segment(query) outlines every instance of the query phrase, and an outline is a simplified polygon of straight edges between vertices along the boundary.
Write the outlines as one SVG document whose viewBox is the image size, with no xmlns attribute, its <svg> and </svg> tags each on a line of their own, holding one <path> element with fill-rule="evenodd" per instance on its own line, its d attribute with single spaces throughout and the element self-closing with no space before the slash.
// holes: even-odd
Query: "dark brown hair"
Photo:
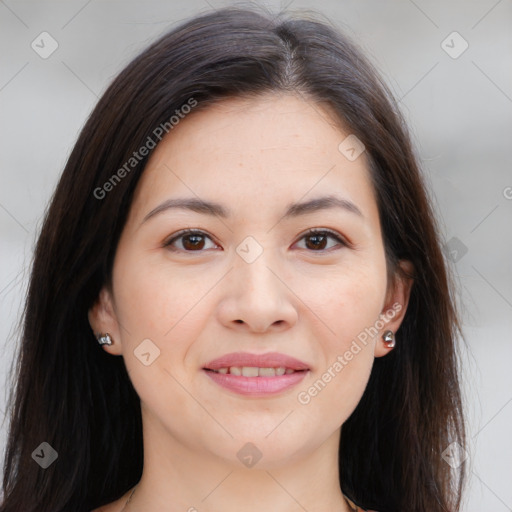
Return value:
<svg viewBox="0 0 512 512">
<path fill-rule="evenodd" d="M 454 441 L 465 447 L 465 431 L 458 377 L 457 336 L 460 331 L 435 219 L 406 128 L 392 95 L 356 45 L 327 23 L 306 16 L 277 18 L 253 9 L 229 8 L 198 16 L 166 34 L 131 62 L 109 86 L 84 126 L 53 195 L 36 246 L 24 314 L 21 340 L 9 404 L 11 415 L 3 478 L 4 497 L 0 512 L 40 512 L 87 511 L 117 499 L 140 479 L 143 461 L 140 401 L 130 382 L 122 358 L 105 356 L 89 325 L 87 313 L 103 284 L 110 283 L 114 256 L 136 186 L 149 156 L 142 157 L 102 199 L 96 193 L 173 115 L 193 97 L 199 110 L 230 96 L 248 97 L 272 91 L 291 92 L 328 105 L 341 124 L 364 143 L 378 204 L 389 271 L 396 272 L 399 259 L 409 260 L 415 268 L 414 283 L 407 312 L 397 335 L 397 346 L 388 356 L 376 359 L 364 397 L 343 427 L 339 452 L 340 485 L 344 493 L 360 505 L 383 512 L 410 511 L 435 512 L 459 510 L 465 475 L 464 465 L 453 471 L 440 454 Z M 30 456 L 44 440 L 58 452 L 58 460 L 44 470 Z"/>
</svg>

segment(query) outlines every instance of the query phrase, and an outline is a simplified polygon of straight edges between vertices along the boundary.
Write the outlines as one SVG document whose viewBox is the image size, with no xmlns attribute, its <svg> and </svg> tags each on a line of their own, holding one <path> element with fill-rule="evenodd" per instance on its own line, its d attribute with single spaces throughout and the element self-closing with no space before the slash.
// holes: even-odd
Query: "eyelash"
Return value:
<svg viewBox="0 0 512 512">
<path fill-rule="evenodd" d="M 191 251 L 183 249 L 177 249 L 171 246 L 175 241 L 189 235 L 197 235 L 209 238 L 213 241 L 209 234 L 199 230 L 187 229 L 178 232 L 169 239 L 163 243 L 163 247 L 169 248 L 172 252 L 183 252 L 187 253 L 204 252 L 204 250 L 195 251 Z M 336 240 L 342 247 L 349 247 L 350 245 L 340 234 L 328 229 L 320 229 L 314 228 L 301 235 L 299 241 L 312 236 L 319 235 L 325 235 Z M 313 250 L 307 251 L 314 253 L 324 253 L 332 250 L 332 248 L 328 249 L 322 249 L 317 251 Z"/>
</svg>

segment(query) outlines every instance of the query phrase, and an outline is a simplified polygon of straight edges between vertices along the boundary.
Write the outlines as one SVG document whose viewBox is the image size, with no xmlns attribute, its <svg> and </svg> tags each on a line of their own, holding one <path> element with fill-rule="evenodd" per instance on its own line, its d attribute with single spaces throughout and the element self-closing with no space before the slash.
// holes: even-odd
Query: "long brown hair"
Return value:
<svg viewBox="0 0 512 512">
<path fill-rule="evenodd" d="M 106 357 L 88 325 L 87 313 L 104 283 L 110 283 L 114 255 L 137 184 L 150 154 L 140 158 L 131 168 L 125 165 L 142 146 L 192 97 L 200 110 L 227 97 L 256 95 L 271 91 L 289 91 L 328 104 L 341 123 L 365 144 L 379 209 L 389 272 L 394 272 L 400 259 L 409 260 L 415 267 L 414 283 L 406 316 L 397 334 L 397 349 L 375 362 L 366 391 L 355 411 L 343 426 L 339 454 L 340 485 L 344 493 L 361 506 L 385 512 L 397 511 L 450 512 L 459 510 L 465 475 L 464 463 L 454 470 L 443 460 L 442 453 L 452 442 L 465 447 L 465 430 L 458 377 L 457 338 L 460 331 L 436 222 L 405 124 L 389 90 L 355 44 L 337 30 L 311 17 L 275 17 L 255 9 L 227 8 L 193 18 L 160 38 L 127 66 L 104 93 L 81 132 L 51 200 L 35 250 L 19 350 L 9 402 L 10 426 L 5 458 L 1 512 L 40 512 L 87 511 L 117 499 L 141 478 L 143 458 L 140 401 L 127 374 L 122 358 Z M 32 453 L 44 441 L 59 453 L 57 461 L 44 470 L 33 460 Z M 124 165 L 125 171 L 102 198 L 98 192 Z"/>
</svg>

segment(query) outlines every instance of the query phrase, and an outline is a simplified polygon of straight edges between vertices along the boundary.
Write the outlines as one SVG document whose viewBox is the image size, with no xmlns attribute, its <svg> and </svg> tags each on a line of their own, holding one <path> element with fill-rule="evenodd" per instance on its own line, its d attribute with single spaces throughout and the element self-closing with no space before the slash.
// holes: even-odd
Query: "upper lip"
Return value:
<svg viewBox="0 0 512 512">
<path fill-rule="evenodd" d="M 254 354 L 246 352 L 228 353 L 211 361 L 205 365 L 204 369 L 217 370 L 221 368 L 238 367 L 248 367 L 271 368 L 283 367 L 294 370 L 309 370 L 309 366 L 305 363 L 293 357 L 283 354 L 275 352 L 271 352 L 262 354 Z"/>
</svg>

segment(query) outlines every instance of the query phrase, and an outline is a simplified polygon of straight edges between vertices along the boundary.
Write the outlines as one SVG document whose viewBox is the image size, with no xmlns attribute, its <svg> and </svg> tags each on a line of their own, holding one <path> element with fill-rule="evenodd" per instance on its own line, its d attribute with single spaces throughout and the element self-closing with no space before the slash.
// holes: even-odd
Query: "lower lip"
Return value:
<svg viewBox="0 0 512 512">
<path fill-rule="evenodd" d="M 309 370 L 296 372 L 280 376 L 270 377 L 247 377 L 228 374 L 223 374 L 213 371 L 203 370 L 212 380 L 222 387 L 239 394 L 247 396 L 260 397 L 264 397 L 277 394 L 290 388 L 302 381 Z"/>
</svg>

